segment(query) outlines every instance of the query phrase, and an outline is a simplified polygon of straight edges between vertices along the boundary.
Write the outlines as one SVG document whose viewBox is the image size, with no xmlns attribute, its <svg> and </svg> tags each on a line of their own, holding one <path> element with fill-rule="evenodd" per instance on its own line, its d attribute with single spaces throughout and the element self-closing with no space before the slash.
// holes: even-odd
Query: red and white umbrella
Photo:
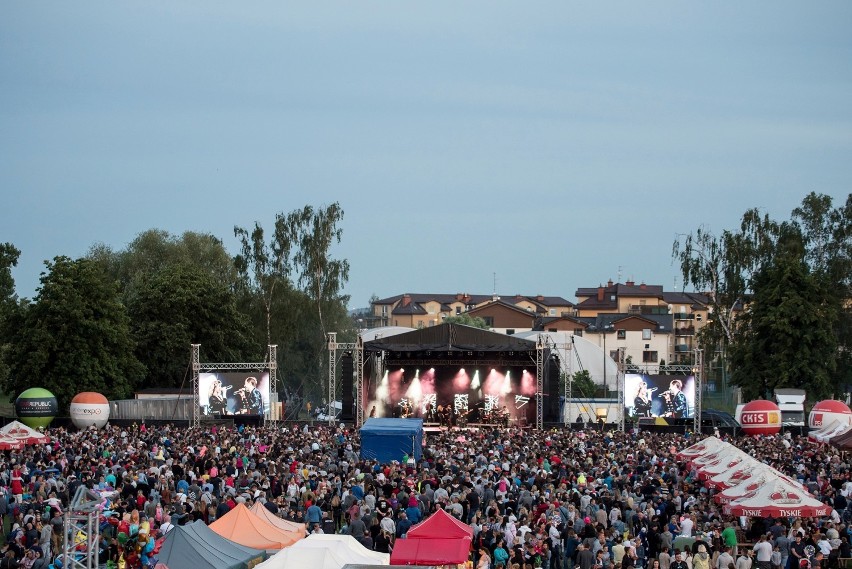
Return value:
<svg viewBox="0 0 852 569">
<path fill-rule="evenodd" d="M 731 501 L 724 509 L 725 513 L 736 516 L 755 517 L 821 517 L 830 515 L 833 509 L 810 495 L 801 487 L 797 488 L 785 480 L 778 478 L 760 486 L 755 490 L 741 497 Z"/>
<path fill-rule="evenodd" d="M 740 465 L 740 467 L 719 473 L 705 481 L 705 485 L 709 487 L 722 490 L 734 487 L 751 480 L 763 470 L 766 466 L 756 461 L 751 461 L 753 462 Z"/>
<path fill-rule="evenodd" d="M 706 480 L 720 474 L 733 471 L 756 462 L 751 456 L 741 451 L 730 453 L 708 464 L 706 464 L 697 469 L 699 479 Z"/>
<path fill-rule="evenodd" d="M 42 444 L 50 442 L 50 437 L 39 432 L 18 421 L 13 421 L 0 429 L 0 436 L 22 441 L 26 444 Z"/>
<path fill-rule="evenodd" d="M 679 459 L 691 459 L 715 450 L 726 443 L 714 436 L 710 436 L 678 452 L 676 456 Z"/>
<path fill-rule="evenodd" d="M 21 440 L 9 438 L 4 436 L 0 436 L 0 450 L 22 450 L 25 446 L 25 442 Z"/>
<path fill-rule="evenodd" d="M 709 465 L 718 463 L 721 460 L 727 460 L 733 457 L 739 456 L 745 453 L 736 447 L 725 442 L 723 446 L 711 452 L 695 458 L 689 461 L 692 467 L 699 471 L 703 468 Z"/>
</svg>

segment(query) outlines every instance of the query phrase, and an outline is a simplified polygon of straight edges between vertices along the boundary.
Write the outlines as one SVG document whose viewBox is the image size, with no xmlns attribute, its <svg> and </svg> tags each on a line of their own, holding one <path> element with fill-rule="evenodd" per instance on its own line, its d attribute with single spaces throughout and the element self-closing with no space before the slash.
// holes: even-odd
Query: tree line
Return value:
<svg viewBox="0 0 852 569">
<path fill-rule="evenodd" d="M 11 272 L 21 252 L 11 243 L 0 244 L 0 390 L 12 397 L 34 385 L 52 390 L 63 408 L 79 391 L 98 391 L 112 399 L 130 397 L 134 391 L 148 387 L 189 387 L 189 344 L 201 343 L 203 362 L 253 362 L 265 360 L 268 344 L 278 344 L 279 390 L 290 400 L 305 396 L 320 402 L 326 392 L 326 331 L 336 331 L 340 342 L 354 341 L 357 332 L 347 311 L 348 298 L 341 292 L 349 276 L 349 262 L 332 257 L 331 248 L 342 240 L 343 209 L 336 203 L 318 209 L 311 206 L 276 215 L 272 229 L 234 227 L 240 250 L 232 256 L 215 235 L 191 232 L 177 236 L 155 229 L 141 233 L 123 250 L 96 243 L 83 258 L 56 257 L 48 262 L 33 300 L 17 297 Z M 709 295 L 712 314 L 697 338 L 707 361 L 728 370 L 730 383 L 741 388 L 745 398 L 768 397 L 776 386 L 806 388 L 812 400 L 848 392 L 852 379 L 852 193 L 837 207 L 830 196 L 811 193 L 791 213 L 790 220 L 776 221 L 754 208 L 744 212 L 739 227 L 716 234 L 704 226 L 675 241 L 672 254 L 682 273 L 684 286 Z"/>
<path fill-rule="evenodd" d="M 257 223 L 251 228 L 234 227 L 240 251 L 232 256 L 217 236 L 189 231 L 177 236 L 154 228 L 138 235 L 126 248 L 118 250 L 102 243 L 94 244 L 83 258 L 56 257 L 48 261 L 33 299 L 18 298 L 11 272 L 21 253 L 12 243 L 0 243 L 0 390 L 12 397 L 31 386 L 41 386 L 55 393 L 62 410 L 79 391 L 98 391 L 112 399 L 127 398 L 140 389 L 154 387 L 191 389 L 190 344 L 200 343 L 203 362 L 265 362 L 268 344 L 278 344 L 278 393 L 290 400 L 306 397 L 321 401 L 326 391 L 326 331 L 337 331 L 339 341 L 354 341 L 356 332 L 347 311 L 348 297 L 341 293 L 349 275 L 349 261 L 333 258 L 331 249 L 342 240 L 343 211 L 338 203 L 317 208 L 309 206 L 276 216 L 270 232 Z"/>
<path fill-rule="evenodd" d="M 739 227 L 716 234 L 704 226 L 673 242 L 673 257 L 679 264 L 685 284 L 709 295 L 712 313 L 697 337 L 707 362 L 716 363 L 729 372 L 729 383 L 741 388 L 744 399 L 770 398 L 775 388 L 805 388 L 811 401 L 848 393 L 852 378 L 852 193 L 843 204 L 835 206 L 830 196 L 810 192 L 792 212 L 789 220 L 775 221 L 758 209 L 749 209 L 742 216 Z"/>
</svg>

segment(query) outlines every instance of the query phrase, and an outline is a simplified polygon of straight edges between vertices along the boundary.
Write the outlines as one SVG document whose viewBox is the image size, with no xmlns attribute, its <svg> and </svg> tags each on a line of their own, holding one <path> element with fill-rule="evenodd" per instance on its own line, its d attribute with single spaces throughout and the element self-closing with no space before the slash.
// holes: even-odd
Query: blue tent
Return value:
<svg viewBox="0 0 852 569">
<path fill-rule="evenodd" d="M 411 418 L 404 419 L 386 418 L 371 418 L 366 421 L 360 429 L 361 443 L 360 455 L 362 459 L 377 460 L 383 464 L 395 460 L 401 461 L 405 455 L 420 461 L 422 454 L 423 428 L 423 419 Z"/>
</svg>

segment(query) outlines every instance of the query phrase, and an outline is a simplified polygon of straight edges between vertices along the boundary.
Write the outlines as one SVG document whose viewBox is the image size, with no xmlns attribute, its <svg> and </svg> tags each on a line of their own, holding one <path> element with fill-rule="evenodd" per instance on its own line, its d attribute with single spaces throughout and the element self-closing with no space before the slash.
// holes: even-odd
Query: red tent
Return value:
<svg viewBox="0 0 852 569">
<path fill-rule="evenodd" d="M 472 540 L 474 531 L 472 527 L 458 520 L 454 517 L 443 510 L 439 509 L 424 521 L 410 528 L 407 534 L 407 538 L 430 539 L 460 539 L 467 538 Z"/>
<path fill-rule="evenodd" d="M 390 563 L 394 565 L 445 565 L 465 563 L 469 558 L 471 547 L 471 540 L 467 538 L 459 539 L 445 539 L 437 538 L 427 539 L 420 538 L 416 539 L 397 539 L 394 544 L 390 559 Z"/>
</svg>

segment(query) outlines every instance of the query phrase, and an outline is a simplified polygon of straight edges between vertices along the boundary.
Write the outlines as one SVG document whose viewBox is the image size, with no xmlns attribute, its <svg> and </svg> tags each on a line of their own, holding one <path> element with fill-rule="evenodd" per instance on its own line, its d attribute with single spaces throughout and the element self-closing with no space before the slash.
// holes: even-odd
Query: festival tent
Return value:
<svg viewBox="0 0 852 569">
<path fill-rule="evenodd" d="M 250 509 L 252 513 L 263 519 L 282 530 L 298 535 L 300 540 L 306 535 L 306 528 L 304 523 L 298 523 L 282 519 L 277 516 L 259 502 L 255 502 Z"/>
<path fill-rule="evenodd" d="M 726 443 L 714 436 L 710 436 L 678 452 L 676 456 L 679 459 L 689 459 L 694 458 L 715 450 Z"/>
<path fill-rule="evenodd" d="M 383 464 L 394 460 L 401 461 L 405 455 L 419 461 L 422 455 L 423 431 L 423 420 L 414 418 L 401 419 L 389 418 L 369 418 L 360 429 L 361 446 L 360 455 L 361 459 L 376 460 Z"/>
<path fill-rule="evenodd" d="M 396 539 L 390 559 L 392 564 L 409 565 L 413 564 L 428 565 L 447 565 L 465 563 L 469 558 L 471 543 L 470 539 L 437 539 L 408 538 L 404 539 Z"/>
<path fill-rule="evenodd" d="M 300 542 L 299 547 L 312 548 L 331 548 L 335 551 L 340 552 L 346 552 L 346 555 L 351 555 L 353 559 L 360 559 L 369 558 L 373 564 L 386 565 L 389 563 L 389 554 L 370 550 L 365 547 L 350 535 L 336 534 L 311 534 L 304 540 Z"/>
<path fill-rule="evenodd" d="M 760 486 L 752 492 L 732 501 L 724 508 L 725 512 L 735 516 L 774 518 L 779 517 L 821 517 L 829 515 L 832 509 L 807 493 L 804 489 L 795 487 L 785 480 L 779 478 Z"/>
<path fill-rule="evenodd" d="M 756 461 L 742 464 L 737 468 L 719 473 L 709 478 L 705 481 L 705 485 L 710 488 L 723 490 L 737 486 L 747 481 L 750 481 L 766 466 Z"/>
<path fill-rule="evenodd" d="M 466 538 L 472 540 L 474 531 L 472 527 L 460 521 L 442 509 L 438 509 L 435 513 L 431 515 L 424 521 L 411 527 L 407 533 L 407 538 L 430 539 L 462 539 Z"/>
<path fill-rule="evenodd" d="M 162 543 L 156 558 L 169 569 L 246 569 L 265 557 L 265 551 L 245 547 L 232 542 L 209 530 L 202 520 L 182 526 L 176 526 L 167 533 Z"/>
<path fill-rule="evenodd" d="M 350 536 L 336 536 L 328 535 L 323 538 L 315 539 L 315 534 L 287 548 L 283 549 L 264 562 L 258 565 L 256 569 L 285 569 L 296 568 L 325 569 L 341 569 L 346 563 L 356 563 L 372 565 L 389 565 L 389 555 L 371 551 L 362 546 Z M 332 539 L 336 537 L 344 538 L 349 537 L 354 543 L 349 542 L 345 539 Z"/>
<path fill-rule="evenodd" d="M 280 550 L 293 544 L 301 538 L 292 532 L 286 532 L 256 515 L 243 504 L 239 503 L 229 512 L 215 520 L 209 527 L 214 532 L 229 540 L 244 546 L 265 550 Z"/>
<path fill-rule="evenodd" d="M 16 420 L 0 428 L 0 436 L 16 440 L 22 441 L 26 444 L 38 444 L 50 442 L 50 437 Z"/>
</svg>

